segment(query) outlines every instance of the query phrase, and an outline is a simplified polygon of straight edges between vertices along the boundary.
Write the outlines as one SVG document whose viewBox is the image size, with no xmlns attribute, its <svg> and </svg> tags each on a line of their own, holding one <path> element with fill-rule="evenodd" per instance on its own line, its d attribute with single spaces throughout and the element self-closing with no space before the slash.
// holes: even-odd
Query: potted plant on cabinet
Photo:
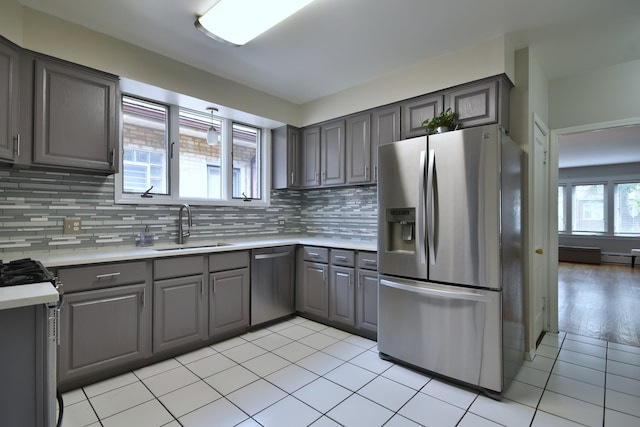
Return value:
<svg viewBox="0 0 640 427">
<path fill-rule="evenodd" d="M 436 133 L 441 133 L 446 132 L 450 130 L 455 130 L 456 126 L 456 118 L 454 113 L 451 108 L 449 108 L 433 118 L 424 120 L 422 124 L 426 129 L 428 135 Z"/>
</svg>

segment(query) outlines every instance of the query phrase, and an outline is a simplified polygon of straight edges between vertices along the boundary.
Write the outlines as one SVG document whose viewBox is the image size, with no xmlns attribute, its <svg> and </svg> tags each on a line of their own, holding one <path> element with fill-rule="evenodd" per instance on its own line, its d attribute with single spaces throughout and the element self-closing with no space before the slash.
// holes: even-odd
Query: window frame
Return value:
<svg viewBox="0 0 640 427">
<path fill-rule="evenodd" d="M 119 171 L 114 178 L 115 183 L 114 200 L 116 204 L 155 205 L 181 205 L 185 203 L 206 206 L 223 206 L 266 207 L 270 206 L 271 178 L 271 130 L 255 124 L 216 115 L 222 123 L 222 130 L 220 135 L 221 153 L 221 178 L 222 182 L 221 199 L 214 199 L 187 197 L 180 197 L 179 193 L 180 167 L 180 137 L 179 114 L 182 106 L 156 100 L 123 91 L 118 102 L 122 102 L 123 97 L 130 97 L 168 107 L 168 138 L 166 151 L 168 174 L 168 195 L 152 194 L 152 197 L 141 197 L 143 193 L 129 193 L 123 191 L 123 167 L 124 141 L 121 133 L 119 140 Z M 256 128 L 258 132 L 260 179 L 260 199 L 252 199 L 234 198 L 232 194 L 233 176 L 232 152 L 233 142 L 233 134 L 232 129 L 234 124 Z M 120 115 L 121 129 L 123 122 L 123 114 L 121 110 Z"/>
<path fill-rule="evenodd" d="M 575 182 L 570 184 L 571 188 L 571 228 L 567 228 L 566 232 L 572 235 L 605 235 L 609 234 L 609 205 L 611 201 L 609 195 L 609 186 L 607 182 L 599 181 L 594 182 Z M 603 190 L 603 197 L 602 201 L 603 207 L 603 216 L 602 220 L 604 224 L 602 231 L 579 230 L 575 230 L 575 214 L 576 204 L 574 203 L 576 187 L 581 187 L 584 186 L 602 186 Z M 565 192 L 565 201 L 567 195 Z M 566 215 L 565 220 L 566 222 Z"/>
</svg>

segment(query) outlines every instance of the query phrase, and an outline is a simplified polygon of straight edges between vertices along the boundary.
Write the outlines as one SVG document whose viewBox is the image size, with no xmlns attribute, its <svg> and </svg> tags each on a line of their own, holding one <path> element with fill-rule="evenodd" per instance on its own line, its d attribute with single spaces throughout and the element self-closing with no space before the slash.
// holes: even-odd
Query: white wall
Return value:
<svg viewBox="0 0 640 427">
<path fill-rule="evenodd" d="M 549 83 L 549 106 L 550 128 L 555 129 L 640 117 L 640 59 L 586 72 L 560 79 L 554 80 Z"/>
<path fill-rule="evenodd" d="M 300 109 L 298 105 L 233 82 L 133 45 L 26 7 L 22 7 L 14 0 L 3 0 L 0 22 L 0 34 L 24 48 L 125 77 L 241 111 L 285 123 L 300 123 Z"/>
<path fill-rule="evenodd" d="M 418 65 L 374 80 L 323 98 L 302 105 L 302 114 L 304 126 L 333 118 L 406 99 L 487 77 L 505 73 L 514 80 L 513 55 L 504 37 L 496 39 L 429 60 L 425 61 Z"/>
</svg>

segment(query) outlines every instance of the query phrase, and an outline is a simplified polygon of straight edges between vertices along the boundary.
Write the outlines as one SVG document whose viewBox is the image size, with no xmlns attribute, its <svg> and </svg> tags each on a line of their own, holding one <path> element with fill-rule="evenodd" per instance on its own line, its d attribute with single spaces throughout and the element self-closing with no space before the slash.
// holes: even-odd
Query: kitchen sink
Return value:
<svg viewBox="0 0 640 427">
<path fill-rule="evenodd" d="M 153 248 L 154 251 L 162 251 L 183 250 L 193 249 L 206 248 L 213 248 L 226 246 L 230 246 L 232 244 L 228 243 L 216 242 L 217 243 L 212 243 L 200 245 L 180 245 L 158 248 Z"/>
</svg>

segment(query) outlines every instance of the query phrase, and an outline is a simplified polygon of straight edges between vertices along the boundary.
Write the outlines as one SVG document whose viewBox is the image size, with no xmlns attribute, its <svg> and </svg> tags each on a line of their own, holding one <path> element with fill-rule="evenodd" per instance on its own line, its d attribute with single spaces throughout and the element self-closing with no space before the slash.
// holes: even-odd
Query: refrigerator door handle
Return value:
<svg viewBox="0 0 640 427">
<path fill-rule="evenodd" d="M 434 218 L 435 214 L 433 205 L 434 191 L 435 156 L 435 150 L 431 149 L 429 152 L 427 179 L 427 194 L 426 198 L 427 224 L 426 223 L 427 231 L 426 239 L 428 243 L 429 259 L 432 266 L 436 263 L 436 258 L 434 240 L 434 224 L 435 220 Z"/>
<path fill-rule="evenodd" d="M 420 151 L 420 174 L 418 194 L 418 205 L 417 209 L 418 213 L 417 223 L 416 238 L 418 246 L 418 252 L 421 264 L 426 264 L 425 231 L 425 206 L 424 202 L 425 194 L 425 178 L 426 156 L 426 151 Z"/>
<path fill-rule="evenodd" d="M 384 279 L 380 279 L 380 284 L 386 286 L 427 296 L 445 299 L 450 299 L 467 300 L 481 302 L 492 302 L 490 297 L 479 293 L 467 292 L 461 290 L 451 291 L 441 289 L 429 288 L 421 286 L 415 286 L 389 281 Z"/>
</svg>

